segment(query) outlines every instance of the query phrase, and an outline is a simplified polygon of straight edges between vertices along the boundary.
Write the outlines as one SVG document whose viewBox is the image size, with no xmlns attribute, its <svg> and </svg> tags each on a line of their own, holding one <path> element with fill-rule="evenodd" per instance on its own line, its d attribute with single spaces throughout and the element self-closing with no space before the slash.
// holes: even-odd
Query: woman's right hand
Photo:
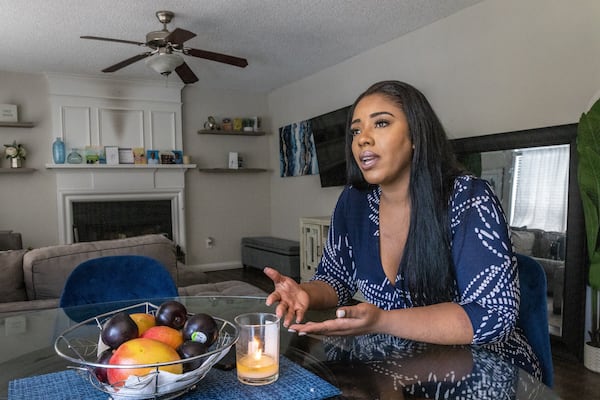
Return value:
<svg viewBox="0 0 600 400">
<path fill-rule="evenodd" d="M 299 323 L 303 320 L 305 313 L 309 306 L 310 300 L 308 293 L 293 279 L 281 274 L 276 270 L 267 266 L 263 272 L 274 282 L 275 288 L 273 292 L 266 298 L 266 305 L 271 305 L 278 302 L 275 312 L 278 317 L 283 319 L 283 325 L 287 328 L 292 322 Z"/>
</svg>

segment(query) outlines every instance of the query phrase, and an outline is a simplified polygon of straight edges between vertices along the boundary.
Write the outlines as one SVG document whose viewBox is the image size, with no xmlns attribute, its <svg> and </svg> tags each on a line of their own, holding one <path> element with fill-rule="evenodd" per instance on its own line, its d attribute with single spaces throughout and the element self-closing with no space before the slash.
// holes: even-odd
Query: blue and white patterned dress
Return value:
<svg viewBox="0 0 600 400">
<path fill-rule="evenodd" d="M 498 200 L 486 182 L 470 176 L 456 177 L 453 193 L 450 200 L 449 214 L 451 238 L 451 251 L 455 270 L 456 284 L 455 302 L 461 305 L 469 317 L 474 330 L 473 345 L 484 345 L 537 377 L 541 376 L 539 364 L 521 330 L 515 327 L 518 312 L 520 296 L 517 269 L 505 218 Z M 327 243 L 320 263 L 313 280 L 320 280 L 332 285 L 338 296 L 338 305 L 346 304 L 359 289 L 367 301 L 385 310 L 413 307 L 409 293 L 402 288 L 402 273 L 398 272 L 395 284 L 391 284 L 384 272 L 380 259 L 379 226 L 379 204 L 381 191 L 378 187 L 364 192 L 348 186 L 340 196 L 332 217 Z"/>
</svg>

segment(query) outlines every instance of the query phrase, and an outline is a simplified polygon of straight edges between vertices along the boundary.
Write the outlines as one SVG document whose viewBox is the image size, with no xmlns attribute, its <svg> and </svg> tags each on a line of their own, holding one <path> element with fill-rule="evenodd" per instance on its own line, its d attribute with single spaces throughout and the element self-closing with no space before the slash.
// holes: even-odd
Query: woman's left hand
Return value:
<svg viewBox="0 0 600 400">
<path fill-rule="evenodd" d="M 302 324 L 293 324 L 289 326 L 289 329 L 296 332 L 300 335 L 304 335 L 310 333 L 331 335 L 335 336 L 348 335 L 359 335 L 377 332 L 377 325 L 379 321 L 383 316 L 385 311 L 369 303 L 361 303 L 354 306 L 346 306 L 338 308 L 336 312 L 337 319 L 328 320 L 321 322 L 309 322 Z"/>
</svg>

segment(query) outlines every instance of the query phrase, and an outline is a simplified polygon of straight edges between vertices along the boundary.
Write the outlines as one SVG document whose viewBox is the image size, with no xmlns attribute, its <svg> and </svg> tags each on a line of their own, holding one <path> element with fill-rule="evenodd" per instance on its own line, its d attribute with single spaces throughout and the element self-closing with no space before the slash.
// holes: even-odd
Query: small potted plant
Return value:
<svg viewBox="0 0 600 400">
<path fill-rule="evenodd" d="M 5 153 L 6 159 L 10 159 L 11 163 L 11 168 L 20 168 L 22 165 L 22 160 L 26 160 L 26 150 L 22 144 L 18 144 L 14 140 L 13 143 L 4 145 L 5 149 Z"/>
<path fill-rule="evenodd" d="M 590 341 L 585 343 L 584 352 L 584 363 L 587 368 L 600 373 L 600 300 L 599 296 L 600 290 L 600 100 L 598 100 L 587 113 L 583 113 L 578 124 L 577 142 L 578 160 L 578 181 L 581 194 L 584 215 L 586 235 L 586 241 L 589 260 L 589 271 L 588 282 L 591 289 L 591 328 L 589 332 Z"/>
</svg>

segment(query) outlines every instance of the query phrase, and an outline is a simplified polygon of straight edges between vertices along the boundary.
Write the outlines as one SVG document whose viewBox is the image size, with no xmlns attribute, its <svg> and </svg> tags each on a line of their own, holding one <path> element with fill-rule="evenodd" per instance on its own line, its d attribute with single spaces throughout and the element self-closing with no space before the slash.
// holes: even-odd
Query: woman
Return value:
<svg viewBox="0 0 600 400">
<path fill-rule="evenodd" d="M 310 282 L 300 284 L 270 268 L 264 271 L 275 282 L 275 290 L 267 298 L 267 306 L 277 302 L 276 313 L 283 318 L 284 326 L 300 334 L 321 333 L 332 335 L 383 333 L 417 341 L 441 344 L 463 344 L 486 345 L 499 351 L 536 376 L 540 376 L 538 362 L 521 331 L 515 328 L 518 313 L 519 295 L 517 271 L 504 214 L 497 199 L 486 182 L 463 173 L 457 166 L 443 127 L 424 95 L 408 84 L 396 81 L 384 81 L 375 84 L 361 94 L 350 109 L 346 150 L 348 183 L 340 196 L 332 216 L 328 239 L 319 267 Z M 335 320 L 302 323 L 306 309 L 340 306 Z M 345 306 L 359 289 L 367 301 L 353 306 Z"/>
</svg>

